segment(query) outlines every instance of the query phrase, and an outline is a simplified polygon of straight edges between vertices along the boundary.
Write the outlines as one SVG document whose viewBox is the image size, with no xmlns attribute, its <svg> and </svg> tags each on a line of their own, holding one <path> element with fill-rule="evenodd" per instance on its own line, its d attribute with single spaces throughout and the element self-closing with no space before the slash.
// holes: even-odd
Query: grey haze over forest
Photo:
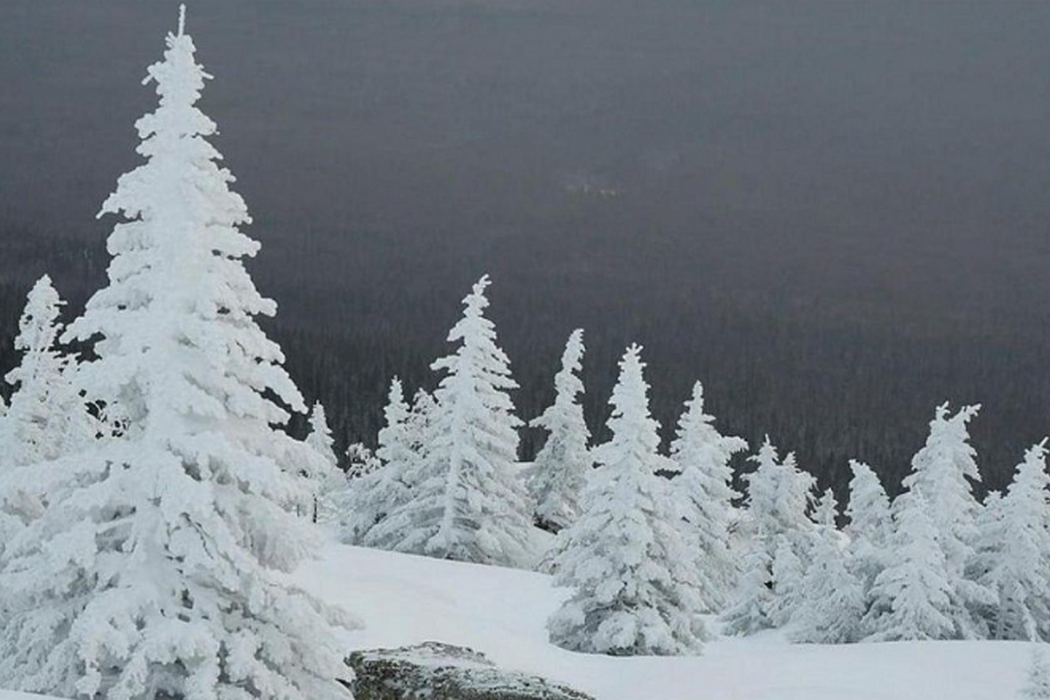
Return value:
<svg viewBox="0 0 1050 700">
<path fill-rule="evenodd" d="M 325 400 L 343 432 L 372 439 L 389 376 L 399 373 L 412 388 L 424 382 L 470 283 L 486 271 L 494 278 L 492 314 L 522 385 L 517 404 L 527 419 L 545 405 L 562 343 L 575 326 L 587 329 L 588 412 L 593 431 L 603 422 L 616 359 L 631 339 L 645 344 L 654 406 L 667 434 L 695 377 L 703 380 L 720 425 L 757 443 L 765 432 L 826 483 L 844 486 L 849 456 L 871 461 L 896 488 L 938 402 L 983 402 L 973 433 L 991 487 L 1000 487 L 1024 448 L 1050 431 L 1050 4 L 1043 2 L 818 2 L 547 0 L 456 2 L 445 0 L 201 0 L 188 7 L 201 62 L 215 75 L 202 106 L 220 124 L 219 144 L 256 221 L 249 232 L 264 245 L 252 268 L 261 289 L 281 304 L 275 332 L 305 393 Z M 75 309 L 103 278 L 110 221 L 93 218 L 119 175 L 138 163 L 133 122 L 154 104 L 153 91 L 138 85 L 176 17 L 176 2 L 148 0 L 2 0 L 0 15 L 0 361 L 11 366 L 10 337 L 26 290 L 46 270 Z"/>
</svg>

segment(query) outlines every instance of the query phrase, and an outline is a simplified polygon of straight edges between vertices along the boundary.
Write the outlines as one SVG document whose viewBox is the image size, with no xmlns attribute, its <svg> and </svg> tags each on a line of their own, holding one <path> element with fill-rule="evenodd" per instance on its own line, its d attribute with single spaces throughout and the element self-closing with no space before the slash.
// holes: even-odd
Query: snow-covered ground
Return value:
<svg viewBox="0 0 1050 700">
<path fill-rule="evenodd" d="M 549 576 L 500 568 L 437 560 L 334 544 L 326 545 L 323 558 L 309 563 L 296 574 L 300 583 L 328 600 L 353 612 L 365 622 L 366 629 L 345 633 L 346 648 L 394 647 L 432 640 L 468 646 L 483 652 L 501 666 L 543 675 L 589 692 L 599 700 L 1016 700 L 1030 659 L 1030 644 L 1001 642 L 927 642 L 819 646 L 787 644 L 776 632 L 747 639 L 722 639 L 708 644 L 702 657 L 616 658 L 566 652 L 548 643 L 543 623 L 566 592 L 553 588 Z M 40 700 L 38 696 L 0 690 L 0 700 Z"/>
<path fill-rule="evenodd" d="M 0 689 L 0 700 L 40 700 L 42 696 Z"/>
<path fill-rule="evenodd" d="M 791 645 L 774 633 L 747 639 L 728 639 L 709 642 L 702 657 L 616 658 L 569 653 L 547 643 L 544 623 L 564 594 L 544 575 L 331 544 L 326 547 L 323 559 L 309 564 L 297 575 L 301 584 L 358 615 L 366 623 L 366 629 L 345 634 L 348 648 L 391 647 L 433 640 L 473 647 L 504 667 L 535 673 L 567 683 L 604 700 L 1012 700 L 1018 697 L 1030 657 L 1030 644 L 996 642 L 941 642 L 862 644 L 841 646 Z"/>
</svg>

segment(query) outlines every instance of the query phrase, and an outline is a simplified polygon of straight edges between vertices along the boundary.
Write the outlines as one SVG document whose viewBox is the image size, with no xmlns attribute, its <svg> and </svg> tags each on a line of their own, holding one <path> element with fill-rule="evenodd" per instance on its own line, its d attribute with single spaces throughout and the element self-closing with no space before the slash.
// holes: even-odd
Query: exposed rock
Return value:
<svg viewBox="0 0 1050 700">
<path fill-rule="evenodd" d="M 352 688 L 356 700 L 499 700 L 594 700 L 591 696 L 536 676 L 498 668 L 481 653 L 471 649 L 435 642 L 427 642 L 419 645 L 394 649 L 379 649 L 354 652 L 347 661 L 357 676 Z"/>
</svg>

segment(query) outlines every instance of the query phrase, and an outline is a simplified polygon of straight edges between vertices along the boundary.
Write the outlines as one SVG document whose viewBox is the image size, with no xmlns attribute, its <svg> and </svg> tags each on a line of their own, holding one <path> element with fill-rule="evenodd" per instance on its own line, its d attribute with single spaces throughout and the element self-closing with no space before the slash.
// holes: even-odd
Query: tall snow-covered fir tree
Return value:
<svg viewBox="0 0 1050 700">
<path fill-rule="evenodd" d="M 426 456 L 407 502 L 401 504 L 373 529 L 374 537 L 390 549 L 447 559 L 531 568 L 539 557 L 533 539 L 532 508 L 523 482 L 517 472 L 518 428 L 520 424 L 508 391 L 516 388 L 505 353 L 498 347 L 494 323 L 483 315 L 489 303 L 484 293 L 490 282 L 484 275 L 464 300 L 464 315 L 449 333 L 448 341 L 460 344 L 453 354 L 433 362 L 432 369 L 445 373 L 435 393 L 436 404 L 428 418 Z"/>
<path fill-rule="evenodd" d="M 123 430 L 91 450 L 51 462 L 40 472 L 51 500 L 46 511 L 9 544 L 5 569 L 0 576 L 0 608 L 11 613 L 0 631 L 0 686 L 67 697 L 148 700 L 159 697 L 211 700 L 348 698 L 348 693 L 335 679 L 347 676 L 331 623 L 350 620 L 289 583 L 285 574 L 314 549 L 314 527 L 289 510 L 305 489 L 294 462 L 284 463 L 290 438 L 276 429 L 289 415 L 274 399 L 303 412 L 303 400 L 282 367 L 282 352 L 257 326 L 254 316 L 274 314 L 275 304 L 259 295 L 241 261 L 259 247 L 238 228 L 250 220 L 243 201 L 228 188 L 233 176 L 218 166 L 219 154 L 206 140 L 217 128 L 195 105 L 208 76 L 196 62 L 194 44 L 180 20 L 178 33 L 168 35 L 164 59 L 147 69 L 161 101 L 158 109 L 137 122 L 145 163 L 121 179 L 102 211 L 126 216 L 109 237 L 109 284 L 94 295 L 67 335 L 84 340 L 97 337 L 95 359 L 81 366 L 78 375 L 89 399 L 104 402 Z"/>
<path fill-rule="evenodd" d="M 823 495 L 817 507 L 815 519 L 816 525 L 810 552 L 810 561 L 801 582 L 799 604 L 792 614 L 793 630 L 791 637 L 796 641 L 810 643 L 837 644 L 857 641 L 861 637 L 865 598 L 862 583 L 850 570 L 843 540 L 835 525 L 837 507 L 833 492 L 829 489 Z"/>
<path fill-rule="evenodd" d="M 729 528 L 733 511 L 732 500 L 739 495 L 732 488 L 732 473 L 730 461 L 734 454 L 747 449 L 747 442 L 741 438 L 721 435 L 713 425 L 714 417 L 705 413 L 702 384 L 696 382 L 690 399 L 686 401 L 670 451 L 672 465 L 677 474 L 672 481 L 672 490 L 682 509 L 683 531 L 695 555 L 702 595 L 707 608 L 712 611 L 720 610 L 734 586 L 739 564 L 729 545 Z"/>
<path fill-rule="evenodd" d="M 577 329 L 569 336 L 561 361 L 561 368 L 554 380 L 556 395 L 554 403 L 529 424 L 533 427 L 544 428 L 548 433 L 548 438 L 536 457 L 526 483 L 533 503 L 535 519 L 539 526 L 554 533 L 572 523 L 579 515 L 579 499 L 594 464 L 588 446 L 590 435 L 578 397 L 584 392 L 584 386 L 578 375 L 582 368 L 584 349 L 582 329 Z"/>
<path fill-rule="evenodd" d="M 14 342 L 15 350 L 21 353 L 20 364 L 7 374 L 6 380 L 14 389 L 10 406 L 0 422 L 0 440 L 3 446 L 0 457 L 7 484 L 3 489 L 3 511 L 25 522 L 41 515 L 45 495 L 32 487 L 35 481 L 32 475 L 15 471 L 20 468 L 55 459 L 86 448 L 95 440 L 99 427 L 75 385 L 75 363 L 56 346 L 62 328 L 59 318 L 62 302 L 49 277 L 44 276 L 35 283 L 28 295 L 27 302 L 19 323 L 19 332 Z"/>
<path fill-rule="evenodd" d="M 703 605 L 692 560 L 676 522 L 673 506 L 668 501 L 667 485 L 655 472 L 667 464 L 659 452 L 658 423 L 650 416 L 639 346 L 630 346 L 620 364 L 620 374 L 610 402 L 614 409 L 608 423 L 613 438 L 595 451 L 599 466 L 583 495 L 583 512 L 579 519 L 559 534 L 559 551 L 555 564 L 557 585 L 576 588 L 574 593 L 547 622 L 552 642 L 569 650 L 616 655 L 672 655 L 698 652 L 706 635 L 701 616 Z"/>
<path fill-rule="evenodd" d="M 845 512 L 849 519 L 845 532 L 849 540 L 849 558 L 851 570 L 861 583 L 865 592 L 869 590 L 875 578 L 885 566 L 888 554 L 889 539 L 893 530 L 889 499 L 879 478 L 868 465 L 852 459 L 850 465 L 853 475 L 849 485 L 849 502 Z"/>
<path fill-rule="evenodd" d="M 951 416 L 946 403 L 937 407 L 926 443 L 912 459 L 912 472 L 903 481 L 904 487 L 922 496 L 929 508 L 938 543 L 944 555 L 952 606 L 950 613 L 956 628 L 956 636 L 962 638 L 980 638 L 987 634 L 978 611 L 995 603 L 994 593 L 967 574 L 975 554 L 974 545 L 977 537 L 976 518 L 981 508 L 973 492 L 973 484 L 982 480 L 975 460 L 976 452 L 969 443 L 968 423 L 978 412 L 980 406 L 966 406 Z"/>
<path fill-rule="evenodd" d="M 869 595 L 872 602 L 863 621 L 864 629 L 870 631 L 869 638 L 874 641 L 922 640 L 950 639 L 956 635 L 956 625 L 952 617 L 951 591 L 945 557 L 937 541 L 937 530 L 928 512 L 929 507 L 922 495 L 914 491 L 897 496 L 893 505 L 894 533 L 889 543 L 895 556 L 876 578 Z"/>
<path fill-rule="evenodd" d="M 1050 477 L 1046 470 L 1046 440 L 1027 450 L 1005 497 L 997 502 L 993 499 L 985 508 L 997 510 L 998 517 L 986 520 L 984 538 L 996 546 L 988 548 L 986 563 L 981 582 L 995 593 L 997 599 L 988 616 L 990 636 L 995 639 L 1028 640 L 1038 641 L 1050 639 L 1050 606 L 1045 595 L 1050 586 Z"/>
<path fill-rule="evenodd" d="M 343 525 L 342 540 L 381 548 L 385 543 L 370 531 L 391 512 L 408 500 L 409 490 L 419 466 L 419 456 L 413 445 L 413 437 L 409 429 L 410 410 L 405 401 L 402 383 L 395 377 L 391 382 L 384 414 L 384 425 L 378 433 L 377 457 L 381 466 L 368 474 L 349 483 L 340 518 Z"/>
</svg>

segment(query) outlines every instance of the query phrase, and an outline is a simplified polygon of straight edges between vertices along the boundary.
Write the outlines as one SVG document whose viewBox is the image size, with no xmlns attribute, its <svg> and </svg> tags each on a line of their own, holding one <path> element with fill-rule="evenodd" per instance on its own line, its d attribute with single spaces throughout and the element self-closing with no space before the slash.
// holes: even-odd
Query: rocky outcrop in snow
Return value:
<svg viewBox="0 0 1050 700">
<path fill-rule="evenodd" d="M 421 698 L 432 700 L 594 700 L 589 695 L 539 677 L 499 668 L 481 653 L 471 649 L 435 642 L 427 642 L 419 645 L 394 649 L 379 649 L 354 652 L 347 660 L 357 676 L 352 688 L 356 700 L 407 700 Z"/>
</svg>

